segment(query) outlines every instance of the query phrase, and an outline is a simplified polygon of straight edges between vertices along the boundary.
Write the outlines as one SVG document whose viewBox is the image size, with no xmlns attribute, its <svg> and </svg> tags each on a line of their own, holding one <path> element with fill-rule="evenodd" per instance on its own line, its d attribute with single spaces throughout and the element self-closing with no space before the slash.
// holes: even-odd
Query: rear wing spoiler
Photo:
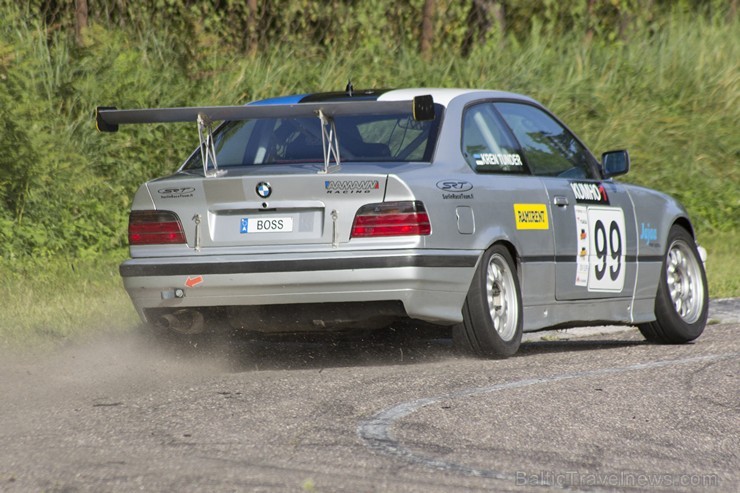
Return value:
<svg viewBox="0 0 740 493">
<path fill-rule="evenodd" d="M 160 108 L 120 110 L 115 107 L 98 106 L 95 111 L 96 128 L 102 132 L 116 132 L 120 124 L 166 123 L 197 121 L 199 116 L 212 122 L 264 118 L 291 117 L 306 117 L 317 116 L 321 112 L 328 118 L 350 115 L 378 115 L 411 112 L 414 119 L 420 121 L 433 120 L 435 116 L 432 95 L 416 96 L 413 100 L 399 101 L 370 101 L 336 102 L 243 106 L 227 106 Z"/>
<path fill-rule="evenodd" d="M 324 173 L 336 170 L 340 165 L 339 147 L 333 117 L 351 115 L 376 115 L 406 113 L 411 113 L 414 120 L 421 121 L 429 121 L 435 118 L 434 102 L 431 95 L 422 95 L 406 101 L 355 101 L 264 105 L 163 108 L 120 110 L 114 107 L 99 106 L 95 110 L 95 121 L 97 130 L 101 132 L 116 132 L 121 124 L 165 123 L 182 122 L 197 122 L 205 176 L 218 176 L 219 174 L 213 142 L 213 122 L 264 118 L 297 117 L 318 117 L 322 124 L 322 137 L 324 152 Z M 335 165 L 330 166 L 333 155 Z"/>
</svg>

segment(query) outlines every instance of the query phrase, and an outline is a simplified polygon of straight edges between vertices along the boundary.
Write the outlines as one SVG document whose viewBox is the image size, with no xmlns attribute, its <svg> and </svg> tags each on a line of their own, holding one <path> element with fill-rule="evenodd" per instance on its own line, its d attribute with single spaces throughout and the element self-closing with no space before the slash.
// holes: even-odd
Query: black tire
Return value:
<svg viewBox="0 0 740 493">
<path fill-rule="evenodd" d="M 453 327 L 453 342 L 456 347 L 464 352 L 487 358 L 506 358 L 516 353 L 521 342 L 522 334 L 522 313 L 521 291 L 513 259 L 507 248 L 502 245 L 495 245 L 485 252 L 477 269 L 463 307 L 463 322 Z"/>
<path fill-rule="evenodd" d="M 708 291 L 705 270 L 693 237 L 682 227 L 674 225 L 669 233 L 666 252 L 663 262 L 655 303 L 655 321 L 637 326 L 647 341 L 664 344 L 679 344 L 691 341 L 700 336 L 706 324 L 708 311 Z"/>
</svg>

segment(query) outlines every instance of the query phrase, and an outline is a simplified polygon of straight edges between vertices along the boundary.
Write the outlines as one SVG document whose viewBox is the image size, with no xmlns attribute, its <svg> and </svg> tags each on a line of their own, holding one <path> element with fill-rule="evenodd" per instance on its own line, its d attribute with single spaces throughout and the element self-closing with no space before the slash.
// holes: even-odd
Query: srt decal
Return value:
<svg viewBox="0 0 740 493">
<path fill-rule="evenodd" d="M 547 209 L 545 204 L 514 204 L 514 213 L 517 230 L 547 230 L 549 227 Z"/>
<path fill-rule="evenodd" d="M 614 207 L 582 206 L 574 206 L 577 236 L 576 277 L 575 282 L 576 286 L 586 286 L 590 292 L 619 292 L 623 290 L 625 275 L 625 262 L 627 241 L 624 215 L 622 209 Z"/>
<path fill-rule="evenodd" d="M 179 188 L 163 188 L 158 190 L 159 195 L 160 193 L 160 198 L 164 199 L 183 198 L 192 198 L 194 193 L 195 189 L 194 187 L 183 187 Z"/>
<path fill-rule="evenodd" d="M 446 191 L 464 192 L 473 189 L 473 185 L 467 181 L 449 180 L 444 180 L 437 182 L 436 186 L 441 190 Z"/>
<path fill-rule="evenodd" d="M 609 199 L 603 184 L 599 183 L 585 182 L 571 182 L 570 185 L 574 193 L 577 203 L 587 203 L 609 205 Z"/>
<path fill-rule="evenodd" d="M 379 180 L 354 180 L 327 180 L 325 183 L 325 189 L 327 194 L 365 194 L 370 193 L 374 190 L 379 190 Z"/>
<path fill-rule="evenodd" d="M 505 154 L 484 153 L 473 155 L 477 166 L 523 166 L 523 163 L 519 154 Z"/>
<path fill-rule="evenodd" d="M 443 193 L 442 198 L 446 200 L 451 199 L 474 199 L 474 193 L 463 193 L 473 189 L 473 185 L 467 181 L 453 180 L 444 180 L 437 182 L 436 187 L 445 192 L 450 192 L 448 193 Z"/>
</svg>

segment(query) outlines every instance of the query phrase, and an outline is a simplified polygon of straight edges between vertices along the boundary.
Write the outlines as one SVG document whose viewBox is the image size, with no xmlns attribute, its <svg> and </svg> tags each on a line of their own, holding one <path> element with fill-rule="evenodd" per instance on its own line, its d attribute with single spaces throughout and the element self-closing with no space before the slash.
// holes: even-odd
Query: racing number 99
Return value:
<svg viewBox="0 0 740 493">
<path fill-rule="evenodd" d="M 622 209 L 615 207 L 592 206 L 587 209 L 588 228 L 591 232 L 589 243 L 589 272 L 587 284 L 589 291 L 606 292 L 621 292 L 624 285 L 626 268 L 624 264 L 625 260 L 625 251 L 627 246 L 624 215 Z"/>
<path fill-rule="evenodd" d="M 609 232 L 607 236 L 605 224 L 600 220 L 596 220 L 594 231 L 595 250 L 597 261 L 594 267 L 595 276 L 597 281 L 601 281 L 604 277 L 608 268 L 610 277 L 612 281 L 617 281 L 621 269 L 622 247 L 622 241 L 618 223 L 612 219 L 609 224 Z"/>
</svg>

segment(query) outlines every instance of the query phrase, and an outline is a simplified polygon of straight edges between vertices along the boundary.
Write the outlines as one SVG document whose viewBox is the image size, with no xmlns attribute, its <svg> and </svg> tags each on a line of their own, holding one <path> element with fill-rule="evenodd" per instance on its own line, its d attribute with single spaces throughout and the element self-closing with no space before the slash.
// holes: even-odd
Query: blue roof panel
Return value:
<svg viewBox="0 0 740 493">
<path fill-rule="evenodd" d="M 298 95 L 293 95 L 271 98 L 250 102 L 249 105 L 254 106 L 270 105 L 287 104 L 296 104 L 300 102 L 308 94 L 300 94 Z"/>
</svg>

